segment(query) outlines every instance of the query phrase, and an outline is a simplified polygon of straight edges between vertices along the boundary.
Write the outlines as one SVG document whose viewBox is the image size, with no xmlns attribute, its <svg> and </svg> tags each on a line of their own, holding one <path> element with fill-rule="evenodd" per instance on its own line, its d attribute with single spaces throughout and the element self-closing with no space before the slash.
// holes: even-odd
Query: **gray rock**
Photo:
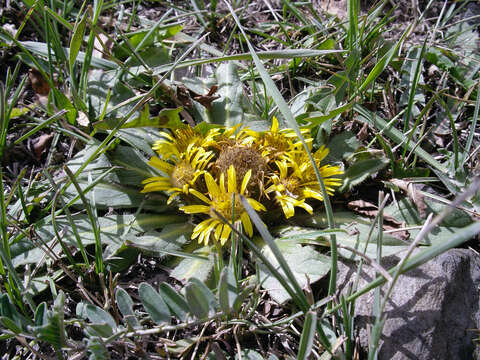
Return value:
<svg viewBox="0 0 480 360">
<path fill-rule="evenodd" d="M 480 280 L 480 256 L 475 252 L 464 249 L 452 249 L 421 266 L 400 277 L 385 308 L 386 320 L 381 337 L 379 359 L 413 359 L 417 360 L 448 359 L 480 359 L 480 350 L 473 340 L 478 337 L 478 333 L 471 330 L 480 328 L 479 294 Z M 368 345 L 367 326 L 373 324 L 372 310 L 373 298 L 373 290 L 358 299 L 355 304 L 355 322 L 362 349 L 367 353 Z M 339 291 L 345 292 L 348 285 L 355 279 L 356 263 L 340 263 L 338 275 Z M 360 279 L 360 288 L 375 279 L 375 270 L 369 266 L 364 266 Z M 398 263 L 399 258 L 394 255 L 383 259 L 382 266 L 389 269 Z"/>
</svg>

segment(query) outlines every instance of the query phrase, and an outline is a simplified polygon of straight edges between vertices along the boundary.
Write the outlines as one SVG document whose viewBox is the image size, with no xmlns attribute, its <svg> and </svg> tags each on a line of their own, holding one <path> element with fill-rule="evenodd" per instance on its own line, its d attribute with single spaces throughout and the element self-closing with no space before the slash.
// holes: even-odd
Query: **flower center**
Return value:
<svg viewBox="0 0 480 360">
<path fill-rule="evenodd" d="M 195 170 L 192 167 L 188 162 L 184 160 L 176 165 L 171 175 L 171 182 L 174 187 L 181 188 L 186 184 L 190 183 L 194 177 Z"/>
<path fill-rule="evenodd" d="M 298 197 L 298 191 L 300 183 L 298 179 L 291 176 L 281 180 L 282 184 L 285 188 L 289 196 L 296 198 Z"/>
<path fill-rule="evenodd" d="M 214 210 L 224 217 L 227 221 L 232 221 L 233 217 L 233 222 L 237 221 L 243 211 L 243 206 L 238 195 L 239 194 L 235 194 L 235 202 L 233 211 L 232 215 L 232 203 L 233 193 L 226 193 L 212 200 L 210 215 L 213 218 L 221 220 L 213 210 Z"/>
<path fill-rule="evenodd" d="M 264 135 L 264 142 L 267 149 L 268 149 L 274 159 L 275 158 L 279 157 L 283 154 L 289 149 L 289 143 L 287 139 L 283 136 L 280 134 L 270 134 L 268 133 Z"/>
<path fill-rule="evenodd" d="M 264 175 L 266 171 L 266 162 L 257 149 L 247 146 L 234 145 L 232 146 L 223 147 L 215 164 L 220 173 L 224 173 L 226 175 L 229 167 L 233 165 L 235 169 L 237 181 L 237 187 L 239 187 L 247 171 L 251 169 L 252 173 L 248 187 L 252 189 L 255 186 L 262 183 Z"/>
</svg>

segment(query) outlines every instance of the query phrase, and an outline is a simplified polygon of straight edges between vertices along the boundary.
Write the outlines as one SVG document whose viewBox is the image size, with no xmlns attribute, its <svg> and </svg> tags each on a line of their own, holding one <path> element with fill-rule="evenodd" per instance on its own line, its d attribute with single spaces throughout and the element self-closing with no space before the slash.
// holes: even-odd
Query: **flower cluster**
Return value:
<svg viewBox="0 0 480 360">
<path fill-rule="evenodd" d="M 280 207 L 287 219 L 295 214 L 295 207 L 302 208 L 312 215 L 313 210 L 307 199 L 323 200 L 323 196 L 315 174 L 314 167 L 296 133 L 291 129 L 279 129 L 278 121 L 274 117 L 270 131 L 258 132 L 237 126 L 229 128 L 215 127 L 203 133 L 189 127 L 175 129 L 171 133 L 161 132 L 161 139 L 154 144 L 153 149 L 159 154 L 150 159 L 149 164 L 160 172 L 159 176 L 150 177 L 143 182 L 144 186 L 142 192 L 165 191 L 169 193 L 168 204 L 175 199 L 181 203 L 180 210 L 188 214 L 204 214 L 205 219 L 196 226 L 191 239 L 198 239 L 199 243 L 207 244 L 211 238 L 223 245 L 229 238 L 232 229 L 224 222 L 225 218 L 236 226 L 242 226 L 245 233 L 252 237 L 253 229 L 249 216 L 239 199 L 242 194 L 256 211 L 260 211 Z M 323 146 L 312 154 L 328 193 L 333 194 L 335 187 L 342 185 L 339 176 L 343 173 L 339 166 L 321 165 L 322 160 L 328 155 L 328 149 Z M 303 129 L 302 135 L 311 150 L 313 141 L 309 130 Z"/>
</svg>

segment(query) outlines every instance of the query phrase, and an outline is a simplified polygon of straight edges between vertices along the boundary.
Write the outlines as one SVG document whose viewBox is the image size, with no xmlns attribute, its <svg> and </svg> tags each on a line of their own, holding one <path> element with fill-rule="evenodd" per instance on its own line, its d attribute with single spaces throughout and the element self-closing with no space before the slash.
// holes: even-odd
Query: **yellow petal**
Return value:
<svg viewBox="0 0 480 360">
<path fill-rule="evenodd" d="M 207 197 L 195 189 L 190 188 L 189 192 L 204 202 L 208 204 L 212 203 L 211 202 Z"/>
<path fill-rule="evenodd" d="M 270 131 L 273 132 L 278 132 L 279 124 L 277 118 L 274 116 L 272 119 L 272 125 Z"/>
<path fill-rule="evenodd" d="M 199 236 L 214 219 L 210 219 L 212 218 L 203 221 L 194 228 L 192 235 L 192 239 L 194 239 Z"/>
<path fill-rule="evenodd" d="M 153 182 L 159 182 L 161 181 L 170 182 L 169 178 L 161 176 L 157 176 L 155 177 L 151 177 L 146 179 L 142 181 L 142 184 L 145 184 Z"/>
<path fill-rule="evenodd" d="M 341 168 L 337 166 L 324 165 L 326 166 L 321 167 L 319 170 L 323 178 L 324 177 L 329 177 L 335 175 L 339 175 L 344 173 L 343 170 L 339 169 Z"/>
<path fill-rule="evenodd" d="M 314 159 L 320 162 L 321 161 L 328 155 L 329 151 L 330 150 L 323 145 L 315 152 L 314 157 L 316 158 Z"/>
<path fill-rule="evenodd" d="M 247 212 L 243 212 L 241 215 L 241 221 L 244 229 L 246 233 L 249 237 L 252 237 L 253 233 L 253 230 L 251 222 Z"/>
<path fill-rule="evenodd" d="M 178 192 L 173 192 L 175 193 L 172 193 L 169 197 L 167 201 L 167 205 L 169 205 L 175 198 L 176 196 L 177 198 Z"/>
<path fill-rule="evenodd" d="M 226 193 L 225 188 L 225 179 L 224 174 L 223 172 L 220 176 L 219 183 L 219 187 L 222 194 Z"/>
<path fill-rule="evenodd" d="M 204 176 L 208 191 L 213 197 L 218 197 L 220 194 L 220 190 L 218 186 L 210 173 L 206 172 Z"/>
<path fill-rule="evenodd" d="M 313 212 L 313 208 L 308 204 L 303 201 L 296 203 L 296 206 L 300 207 L 304 209 L 310 214 L 314 213 Z"/>
<path fill-rule="evenodd" d="M 294 214 L 294 207 L 291 203 L 290 201 L 286 201 L 284 204 L 283 208 L 285 215 L 287 219 L 293 216 Z"/>
<path fill-rule="evenodd" d="M 213 220 L 209 225 L 204 231 L 203 241 L 205 245 L 208 245 L 209 240 L 212 232 L 215 228 L 215 227 L 218 222 L 219 221 Z"/>
<path fill-rule="evenodd" d="M 259 210 L 266 211 L 266 209 L 264 205 L 257 201 L 251 198 L 248 198 L 247 200 L 254 210 L 259 211 Z"/>
<path fill-rule="evenodd" d="M 170 189 L 171 187 L 172 186 L 168 184 L 156 183 L 149 183 L 151 184 L 146 184 L 142 190 L 140 191 L 143 193 L 157 191 L 165 191 Z"/>
<path fill-rule="evenodd" d="M 313 198 L 317 199 L 321 201 L 323 200 L 323 196 L 321 193 L 310 188 L 305 188 L 303 191 L 303 197 L 308 198 Z"/>
<path fill-rule="evenodd" d="M 167 162 L 161 160 L 157 157 L 152 157 L 149 161 L 148 163 L 149 165 L 158 169 L 165 173 L 170 175 L 173 171 L 175 166 Z"/>
<path fill-rule="evenodd" d="M 210 207 L 205 205 L 187 205 L 179 208 L 182 211 L 188 214 L 203 213 L 204 213 L 208 214 L 210 211 Z"/>
<path fill-rule="evenodd" d="M 231 232 L 231 228 L 227 225 L 225 223 L 221 236 L 220 241 L 222 246 L 226 243 L 228 239 Z"/>
<path fill-rule="evenodd" d="M 241 187 L 240 193 L 243 195 L 245 191 L 249 181 L 251 177 L 252 171 L 250 168 L 245 175 L 242 182 Z"/>
<path fill-rule="evenodd" d="M 220 240 L 220 237 L 224 226 L 228 226 L 220 222 L 219 222 L 216 229 L 214 234 L 214 238 L 218 241 Z"/>
<path fill-rule="evenodd" d="M 230 165 L 227 172 L 228 172 L 228 192 L 231 193 L 237 193 L 236 184 L 236 176 L 235 169 L 233 165 Z"/>
</svg>

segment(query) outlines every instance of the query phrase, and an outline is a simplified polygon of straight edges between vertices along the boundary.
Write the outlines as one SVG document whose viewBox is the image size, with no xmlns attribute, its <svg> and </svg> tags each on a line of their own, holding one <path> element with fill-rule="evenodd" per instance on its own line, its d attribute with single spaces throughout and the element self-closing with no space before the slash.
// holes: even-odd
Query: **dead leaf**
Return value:
<svg viewBox="0 0 480 360">
<path fill-rule="evenodd" d="M 191 99 L 189 91 L 186 87 L 182 85 L 178 85 L 176 88 L 176 100 L 178 100 L 179 104 L 183 106 L 184 107 L 191 107 L 192 105 Z"/>
<path fill-rule="evenodd" d="M 94 44 L 94 48 L 92 52 L 92 56 L 94 57 L 103 58 L 107 58 L 106 54 L 110 54 L 114 44 L 112 39 L 108 37 L 104 34 L 100 33 L 95 38 Z"/>
<path fill-rule="evenodd" d="M 80 111 L 78 113 L 77 122 L 80 126 L 87 127 L 90 125 L 90 122 L 87 115 L 84 112 Z"/>
<path fill-rule="evenodd" d="M 389 231 L 389 235 L 390 235 L 400 240 L 406 241 L 407 240 L 410 238 L 410 234 L 407 230 L 399 229 L 396 227 L 391 226 L 385 223 L 383 227 L 384 231 Z"/>
<path fill-rule="evenodd" d="M 358 139 L 361 140 L 365 140 L 367 138 L 368 134 L 368 123 L 365 122 L 359 132 L 357 136 Z"/>
<path fill-rule="evenodd" d="M 211 103 L 215 100 L 221 97 L 218 95 L 214 96 L 215 92 L 217 91 L 218 87 L 219 86 L 215 85 L 210 88 L 209 92 L 205 95 L 197 95 L 192 98 L 201 104 L 205 107 L 210 110 L 211 108 Z"/>
<path fill-rule="evenodd" d="M 375 204 L 362 200 L 356 200 L 348 203 L 347 207 L 357 213 L 370 217 L 375 218 L 378 214 L 378 208 Z M 405 226 L 393 217 L 389 215 L 384 213 L 383 215 L 384 221 L 390 223 L 395 226 L 400 227 Z"/>
<path fill-rule="evenodd" d="M 383 230 L 387 231 L 390 230 L 392 236 L 401 240 L 406 240 L 410 237 L 410 233 L 405 230 L 399 230 L 405 227 L 407 225 L 405 223 L 401 223 L 392 216 L 384 213 L 383 216 L 384 223 L 383 224 Z M 362 200 L 356 200 L 348 203 L 347 207 L 353 211 L 362 215 L 364 215 L 370 218 L 375 218 L 378 214 L 378 208 L 375 204 Z M 391 231 L 393 230 L 397 230 L 399 231 Z"/>
<path fill-rule="evenodd" d="M 421 193 L 417 191 L 414 183 L 410 182 L 400 179 L 391 179 L 390 182 L 402 190 L 406 192 L 407 196 L 410 198 L 417 208 L 418 211 L 421 218 L 426 218 L 427 214 L 427 207 L 424 201 L 424 197 Z"/>
<path fill-rule="evenodd" d="M 32 87 L 34 91 L 37 95 L 44 96 L 48 96 L 50 89 L 49 83 L 47 81 L 37 69 L 31 68 L 28 73 L 29 79 Z"/>
<path fill-rule="evenodd" d="M 37 160 L 40 160 L 42 155 L 46 150 L 46 149 L 50 143 L 54 135 L 54 133 L 49 133 L 51 134 L 43 134 L 36 138 L 32 140 L 32 150 Z"/>
<path fill-rule="evenodd" d="M 15 37 L 18 31 L 14 24 L 4 24 L 2 27 L 4 31 L 8 32 L 12 37 Z"/>
<path fill-rule="evenodd" d="M 347 12 L 346 14 L 347 5 L 345 0 L 319 0 L 316 5 L 322 10 L 332 15 L 336 16 L 340 19 L 346 19 Z"/>
</svg>

